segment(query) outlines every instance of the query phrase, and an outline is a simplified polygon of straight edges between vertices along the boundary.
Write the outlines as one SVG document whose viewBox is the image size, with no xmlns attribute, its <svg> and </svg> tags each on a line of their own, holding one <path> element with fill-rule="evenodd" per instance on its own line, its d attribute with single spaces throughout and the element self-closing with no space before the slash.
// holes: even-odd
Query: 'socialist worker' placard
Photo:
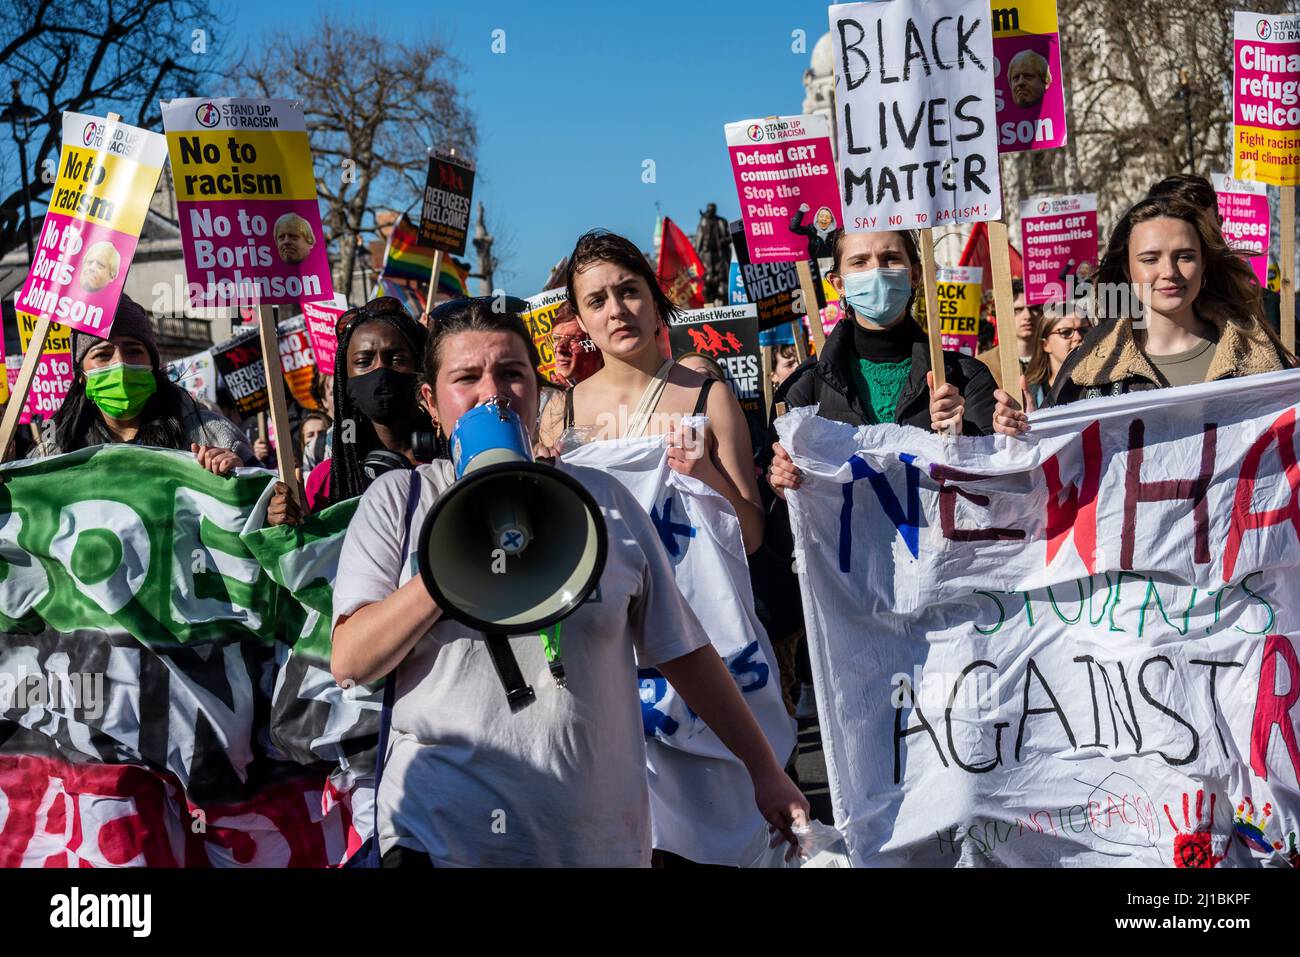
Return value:
<svg viewBox="0 0 1300 957">
<path fill-rule="evenodd" d="M 164 100 L 162 110 L 174 176 L 191 304 L 197 307 L 257 303 L 281 304 L 329 299 L 334 295 L 318 207 L 311 155 L 301 101 L 221 98 Z"/>
<path fill-rule="evenodd" d="M 33 316 L 45 315 L 70 328 L 107 338 L 148 207 L 166 156 L 166 140 L 156 133 L 98 117 L 76 113 L 63 114 L 63 141 L 58 171 L 31 267 L 15 306 Z"/>
<path fill-rule="evenodd" d="M 973 357 L 977 352 L 979 333 L 979 319 L 981 307 L 983 270 L 979 267 L 959 267 L 938 267 L 936 288 L 938 300 L 942 346 L 946 350 L 958 351 Z"/>
<path fill-rule="evenodd" d="M 567 292 L 563 287 L 542 292 L 526 299 L 529 309 L 522 317 L 537 348 L 541 362 L 537 371 L 541 376 L 549 381 L 555 381 L 554 373 L 555 359 L 551 335 L 555 317 L 560 308 L 567 300 Z"/>
<path fill-rule="evenodd" d="M 751 264 L 832 258 L 834 237 L 843 222 L 827 119 L 820 115 L 800 115 L 747 120 L 726 124 L 725 132 L 743 220 Z"/>
<path fill-rule="evenodd" d="M 1300 17 L 1274 17 L 1236 11 L 1233 88 L 1234 132 L 1234 177 L 1282 186 L 1292 186 L 1300 183 Z"/>
<path fill-rule="evenodd" d="M 457 256 L 464 254 L 468 234 L 474 176 L 474 166 L 467 161 L 444 154 L 435 154 L 430 156 L 419 229 L 421 243 Z"/>
<path fill-rule="evenodd" d="M 1001 217 L 991 20 L 988 0 L 882 0 L 878 2 L 832 5 L 829 14 L 834 54 L 841 191 L 847 231 L 929 228 L 956 222 L 995 220 Z"/>
<path fill-rule="evenodd" d="M 1066 141 L 1066 117 L 1056 0 L 1020 0 L 1016 3 L 994 0 L 992 12 L 998 142 L 1000 153 L 1061 147 Z"/>
</svg>

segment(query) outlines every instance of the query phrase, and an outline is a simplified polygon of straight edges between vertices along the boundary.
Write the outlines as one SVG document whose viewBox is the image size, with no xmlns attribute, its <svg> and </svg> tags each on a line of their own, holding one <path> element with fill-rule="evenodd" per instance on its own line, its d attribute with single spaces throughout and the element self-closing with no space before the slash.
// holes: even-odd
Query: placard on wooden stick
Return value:
<svg viewBox="0 0 1300 957">
<path fill-rule="evenodd" d="M 277 466 L 280 480 L 289 488 L 291 497 L 300 505 L 304 502 L 293 467 L 292 433 L 287 410 L 283 369 L 279 357 L 279 344 L 274 305 L 259 305 L 259 336 L 262 348 L 264 370 L 270 402 L 271 417 L 279 445 L 277 452 Z"/>
<path fill-rule="evenodd" d="M 1296 349 L 1295 311 L 1295 248 L 1296 220 L 1295 187 L 1283 185 L 1280 189 L 1281 246 L 1279 268 L 1280 320 L 1282 341 L 1287 350 L 1294 354 Z"/>
<path fill-rule="evenodd" d="M 773 393 L 772 377 L 774 369 L 774 346 L 761 346 L 762 381 L 764 394 L 764 408 L 769 414 L 772 407 Z"/>
<path fill-rule="evenodd" d="M 946 379 L 940 328 L 933 232 L 930 228 L 921 231 L 920 239 L 924 292 L 926 307 L 926 327 L 929 346 L 930 361 L 934 379 L 933 390 L 938 390 L 946 383 Z M 956 434 L 954 430 L 948 429 L 945 434 Z"/>
<path fill-rule="evenodd" d="M 428 317 L 433 307 L 433 298 L 437 288 L 443 256 L 443 250 L 437 249 L 434 254 L 429 284 L 426 293 L 426 301 L 424 310 L 421 320 L 422 324 L 428 326 Z"/>
<path fill-rule="evenodd" d="M 0 462 L 7 460 L 9 446 L 14 437 L 33 382 L 52 322 L 49 313 L 42 313 L 39 317 L 27 346 L 17 379 L 10 391 L 9 401 L 0 424 Z"/>
<path fill-rule="evenodd" d="M 825 336 L 821 321 L 820 311 L 817 305 L 816 287 L 809 262 L 805 260 L 801 260 L 796 263 L 801 290 L 806 307 L 809 327 L 818 355 L 822 354 L 825 342 Z"/>
<path fill-rule="evenodd" d="M 1007 225 L 998 220 L 988 222 L 988 237 L 993 286 L 995 315 L 998 345 L 1000 377 L 1003 390 L 1018 401 L 1023 403 L 1019 382 L 1021 371 L 1017 346 L 1018 334 L 1014 313 L 1014 298 L 1009 253 L 1009 243 Z"/>
</svg>

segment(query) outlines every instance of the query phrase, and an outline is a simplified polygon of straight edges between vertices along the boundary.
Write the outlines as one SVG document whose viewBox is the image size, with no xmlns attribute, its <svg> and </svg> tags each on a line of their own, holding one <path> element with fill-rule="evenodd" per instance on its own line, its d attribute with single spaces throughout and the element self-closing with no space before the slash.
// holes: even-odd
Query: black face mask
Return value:
<svg viewBox="0 0 1300 957">
<path fill-rule="evenodd" d="M 396 372 L 384 366 L 363 375 L 348 378 L 347 383 L 348 392 L 362 412 L 374 422 L 388 426 L 396 425 L 412 417 L 416 409 L 415 393 L 418 377 L 415 373 Z"/>
</svg>

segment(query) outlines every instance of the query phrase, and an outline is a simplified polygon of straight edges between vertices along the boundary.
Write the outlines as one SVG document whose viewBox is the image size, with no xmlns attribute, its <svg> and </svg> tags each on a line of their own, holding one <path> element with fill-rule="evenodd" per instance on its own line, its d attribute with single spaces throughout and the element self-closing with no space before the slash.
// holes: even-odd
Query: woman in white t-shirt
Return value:
<svg viewBox="0 0 1300 957">
<path fill-rule="evenodd" d="M 635 668 L 657 666 L 749 770 L 761 815 L 793 845 L 792 825 L 807 818 L 808 804 L 777 761 L 729 674 L 676 586 L 671 565 L 645 512 L 619 482 L 593 469 L 558 465 L 585 486 L 601 507 L 610 541 L 606 566 L 594 595 L 561 624 L 566 687 L 556 687 L 538 634 L 509 639 L 524 677 L 537 691 L 534 704 L 512 715 L 482 635 L 442 616 L 418 574 L 415 545 L 423 518 L 454 477 L 449 462 L 420 466 L 407 528 L 411 473 L 382 475 L 363 496 L 344 543 L 335 590 L 332 672 L 340 684 L 370 682 L 396 669 L 396 693 L 389 750 L 378 795 L 380 845 L 386 866 L 645 866 L 651 858 L 645 750 Z M 491 298 L 447 303 L 432 315 L 422 395 L 436 426 L 450 434 L 461 414 L 501 394 L 526 423 L 535 420 L 538 402 L 537 353 L 518 314 L 494 312 Z"/>
</svg>

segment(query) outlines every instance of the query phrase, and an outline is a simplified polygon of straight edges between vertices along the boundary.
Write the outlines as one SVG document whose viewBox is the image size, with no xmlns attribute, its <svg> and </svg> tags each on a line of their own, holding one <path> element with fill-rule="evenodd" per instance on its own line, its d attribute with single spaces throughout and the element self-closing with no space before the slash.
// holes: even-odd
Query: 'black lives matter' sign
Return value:
<svg viewBox="0 0 1300 957">
<path fill-rule="evenodd" d="M 839 158 L 845 227 L 848 231 L 931 228 L 953 223 L 994 220 L 1001 218 L 991 13 L 988 0 L 882 0 L 830 6 L 829 20 L 834 52 Z"/>
<path fill-rule="evenodd" d="M 467 161 L 440 154 L 430 156 L 419 229 L 421 242 L 453 255 L 462 255 L 465 251 L 468 233 L 475 168 Z"/>
</svg>

